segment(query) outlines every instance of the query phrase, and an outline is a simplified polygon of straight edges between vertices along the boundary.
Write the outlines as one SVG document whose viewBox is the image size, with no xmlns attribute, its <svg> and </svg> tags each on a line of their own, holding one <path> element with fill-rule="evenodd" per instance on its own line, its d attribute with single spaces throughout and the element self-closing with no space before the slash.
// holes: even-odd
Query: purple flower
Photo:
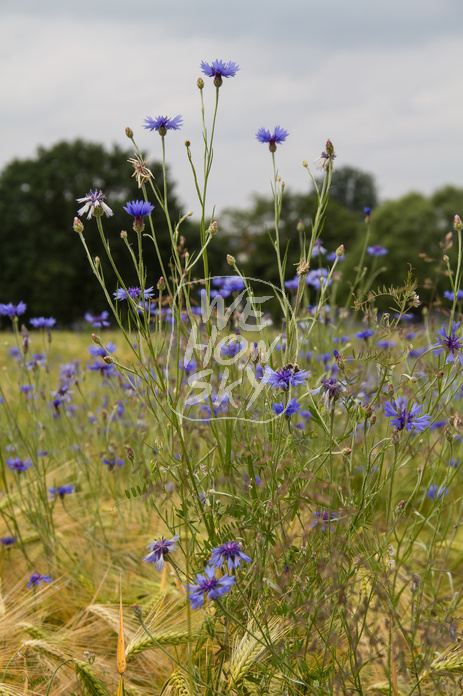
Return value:
<svg viewBox="0 0 463 696">
<path fill-rule="evenodd" d="M 95 189 L 94 191 L 90 190 L 84 198 L 75 199 L 79 203 L 86 203 L 83 207 L 78 210 L 78 215 L 82 215 L 88 212 L 87 219 L 90 219 L 94 215 L 98 217 L 104 213 L 108 217 L 113 215 L 113 211 L 109 207 L 104 201 L 106 197 L 102 192 Z"/>
<path fill-rule="evenodd" d="M 364 330 L 356 333 L 356 337 L 361 339 L 365 339 L 365 340 L 374 335 L 374 331 L 372 330 Z"/>
<path fill-rule="evenodd" d="M 0 538 L 0 544 L 1 544 L 6 547 L 12 546 L 16 541 L 16 537 L 14 536 L 6 536 Z"/>
<path fill-rule="evenodd" d="M 149 553 L 141 560 L 146 563 L 154 563 L 158 571 L 162 570 L 165 564 L 165 557 L 171 554 L 172 552 L 177 550 L 175 543 L 181 537 L 177 534 L 169 540 L 162 537 L 149 544 L 146 548 L 149 549 Z"/>
<path fill-rule="evenodd" d="M 13 305 L 11 302 L 7 304 L 0 304 L 0 315 L 7 316 L 11 318 L 22 315 L 26 310 L 27 306 L 24 302 L 20 301 L 17 305 Z"/>
<path fill-rule="evenodd" d="M 154 285 L 142 291 L 139 287 L 131 287 L 127 288 L 127 292 L 124 288 L 120 288 L 115 292 L 113 294 L 114 298 L 121 301 L 129 298 L 137 301 L 141 298 L 146 300 L 152 297 L 154 293 Z"/>
<path fill-rule="evenodd" d="M 284 286 L 288 289 L 293 290 L 297 290 L 299 286 L 299 276 L 297 276 L 292 279 L 284 282 Z"/>
<path fill-rule="evenodd" d="M 72 484 L 68 484 L 63 486 L 55 488 L 48 489 L 49 494 L 52 499 L 57 495 L 62 499 L 63 499 L 65 495 L 71 494 L 74 492 L 75 486 Z"/>
<path fill-rule="evenodd" d="M 430 485 L 426 493 L 427 493 L 427 497 L 431 499 L 439 499 L 443 497 L 444 495 L 448 495 L 449 494 L 449 490 L 443 486 L 439 488 L 438 486 L 434 484 L 435 485 Z"/>
<path fill-rule="evenodd" d="M 110 326 L 110 322 L 108 321 L 109 315 L 109 311 L 103 310 L 100 315 L 92 315 L 91 313 L 87 312 L 84 317 L 86 321 L 92 324 L 96 328 L 101 328 Z"/>
<path fill-rule="evenodd" d="M 196 579 L 197 585 L 189 584 L 185 586 L 188 598 L 190 600 L 192 609 L 201 608 L 203 604 L 206 594 L 211 601 L 222 596 L 230 590 L 232 585 L 236 584 L 235 576 L 224 576 L 218 579 L 215 575 L 215 568 L 212 566 L 206 566 L 204 575 L 197 574 Z"/>
<path fill-rule="evenodd" d="M 228 541 L 220 546 L 212 549 L 212 553 L 210 561 L 211 565 L 216 568 L 221 568 L 226 561 L 229 571 L 241 566 L 241 562 L 250 563 L 252 559 L 248 555 L 241 551 L 241 546 L 239 542 L 235 541 Z"/>
<path fill-rule="evenodd" d="M 33 466 L 32 462 L 29 457 L 23 461 L 17 457 L 11 457 L 6 459 L 6 463 L 9 469 L 13 471 L 16 471 L 20 473 L 25 471 Z"/>
<path fill-rule="evenodd" d="M 365 207 L 364 208 L 364 213 L 366 216 L 370 216 L 371 214 L 371 207 L 367 206 Z"/>
<path fill-rule="evenodd" d="M 51 576 L 47 575 L 42 576 L 39 572 L 35 572 L 30 575 L 30 577 L 29 581 L 27 585 L 28 588 L 35 587 L 43 583 L 51 583 L 52 581 Z"/>
<path fill-rule="evenodd" d="M 408 399 L 405 397 L 399 397 L 391 402 L 384 403 L 384 410 L 386 417 L 391 418 L 392 425 L 399 430 L 405 429 L 408 432 L 413 431 L 422 432 L 429 427 L 431 418 L 428 414 L 419 415 L 424 408 L 416 403 L 407 411 L 407 405 Z"/>
<path fill-rule="evenodd" d="M 104 358 L 106 355 L 114 353 L 117 349 L 117 346 L 110 340 L 106 346 L 106 347 L 95 345 L 89 346 L 88 350 L 92 356 Z"/>
<path fill-rule="evenodd" d="M 103 464 L 108 466 L 109 470 L 111 471 L 116 467 L 121 468 L 124 464 L 124 460 L 114 456 L 112 457 L 104 457 L 103 460 Z"/>
<path fill-rule="evenodd" d="M 327 268 L 320 268 L 309 271 L 306 277 L 306 284 L 311 286 L 318 290 L 321 289 L 321 284 L 322 282 L 325 288 L 326 285 L 327 278 L 329 273 Z M 328 285 L 331 285 L 333 279 L 330 279 Z"/>
<path fill-rule="evenodd" d="M 385 255 L 389 253 L 389 251 L 381 246 L 382 245 L 373 245 L 375 246 L 371 246 L 367 247 L 367 252 L 370 256 L 377 257 Z"/>
<path fill-rule="evenodd" d="M 150 215 L 154 208 L 152 204 L 145 201 L 139 200 L 135 201 L 127 202 L 127 205 L 123 208 L 128 214 L 132 215 L 135 219 L 141 218 L 145 216 Z"/>
<path fill-rule="evenodd" d="M 276 126 L 273 133 L 263 127 L 258 130 L 256 137 L 260 143 L 269 143 L 269 150 L 275 153 L 277 144 L 283 143 L 289 135 L 288 131 L 287 131 L 279 126 Z"/>
<path fill-rule="evenodd" d="M 314 243 L 312 251 L 312 257 L 317 257 L 320 255 L 325 255 L 327 251 L 323 246 L 322 240 L 318 239 L 314 242 Z M 335 258 L 336 256 L 336 252 L 334 252 L 335 254 Z"/>
<path fill-rule="evenodd" d="M 337 400 L 341 397 L 341 395 L 345 390 L 345 386 L 335 378 L 331 378 L 329 379 L 322 379 L 322 385 L 317 389 L 311 392 L 313 394 L 318 394 L 321 390 L 323 394 L 322 398 L 326 409 L 332 409 Z"/>
<path fill-rule="evenodd" d="M 239 69 L 239 66 L 235 63 L 230 61 L 226 63 L 221 60 L 217 59 L 210 64 L 210 65 L 204 61 L 201 62 L 201 70 L 206 76 L 214 78 L 214 84 L 216 87 L 220 87 L 224 78 L 234 77 Z"/>
<path fill-rule="evenodd" d="M 101 376 L 108 377 L 113 375 L 115 371 L 115 368 L 113 364 L 102 362 L 96 362 L 89 365 L 88 369 L 92 371 L 100 371 Z"/>
<path fill-rule="evenodd" d="M 297 387 L 303 384 L 309 377 L 309 372 L 304 370 L 299 369 L 297 365 L 290 364 L 275 371 L 269 366 L 266 366 L 262 380 L 264 384 L 268 384 L 275 389 L 283 389 L 287 391 L 290 387 Z"/>
<path fill-rule="evenodd" d="M 320 524 L 321 527 L 321 531 L 324 532 L 327 523 L 338 519 L 340 513 L 323 510 L 321 511 L 316 511 L 312 513 L 314 519 L 309 528 L 313 528 Z M 330 531 L 334 532 L 334 527 L 330 524 Z"/>
<path fill-rule="evenodd" d="M 183 124 L 183 120 L 181 115 L 178 115 L 170 120 L 168 117 L 159 116 L 154 119 L 150 117 L 146 117 L 144 128 L 152 131 L 157 130 L 162 137 L 166 135 L 167 130 L 176 130 L 180 129 Z"/>
<path fill-rule="evenodd" d="M 463 363 L 462 347 L 463 341 L 462 337 L 457 338 L 455 334 L 461 322 L 453 322 L 451 332 L 447 335 L 444 325 L 442 327 L 441 331 L 437 331 L 438 343 L 433 346 L 433 351 L 435 355 L 438 355 L 444 351 L 447 352 L 447 357 L 445 363 L 455 362 L 455 357 L 457 357 L 462 365 Z"/>
<path fill-rule="evenodd" d="M 284 414 L 287 418 L 289 418 L 296 413 L 298 413 L 301 409 L 301 405 L 297 402 L 296 398 L 292 398 L 286 406 L 282 403 L 274 403 L 272 406 L 273 411 L 278 415 Z"/>
<path fill-rule="evenodd" d="M 444 291 L 444 297 L 452 302 L 455 298 L 455 293 L 450 291 Z M 458 290 L 457 297 L 457 301 L 459 301 L 463 300 L 463 290 Z"/>
<path fill-rule="evenodd" d="M 30 324 L 36 328 L 47 328 L 47 329 L 51 328 L 55 325 L 56 321 L 57 320 L 52 317 L 48 318 L 42 317 L 37 317 L 39 318 L 34 318 L 30 319 Z"/>
</svg>

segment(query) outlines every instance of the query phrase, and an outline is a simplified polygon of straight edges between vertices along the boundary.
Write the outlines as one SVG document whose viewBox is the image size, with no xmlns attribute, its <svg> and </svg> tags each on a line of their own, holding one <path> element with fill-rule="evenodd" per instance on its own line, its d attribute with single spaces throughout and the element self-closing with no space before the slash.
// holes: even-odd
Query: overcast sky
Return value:
<svg viewBox="0 0 463 696">
<path fill-rule="evenodd" d="M 2 106 L 0 112 L 0 168 L 15 158 L 33 157 L 38 146 L 79 137 L 90 141 L 130 146 L 123 129 L 131 125 L 140 147 L 157 158 L 160 154 L 160 137 L 141 128 L 146 116 L 183 114 L 184 128 L 166 136 L 167 156 L 183 207 L 199 212 L 183 142 L 188 138 L 198 167 L 201 162 L 201 129 L 199 93 L 196 86 L 201 61 L 232 60 L 241 66 L 236 78 L 225 80 L 221 92 L 210 201 L 219 211 L 228 206 L 247 207 L 253 192 L 270 193 L 271 159 L 268 149 L 254 138 L 258 128 L 282 125 L 291 135 L 277 150 L 277 165 L 288 187 L 301 192 L 311 187 L 301 161 L 315 162 L 329 137 L 336 148 L 338 165 L 350 165 L 375 174 L 381 199 L 396 198 L 414 189 L 427 194 L 448 183 L 463 187 L 463 0 L 233 0 L 177 0 L 173 2 L 154 0 L 0 0 L 0 82 Z M 205 98 L 211 114 L 214 96 L 213 83 L 206 78 Z"/>
</svg>

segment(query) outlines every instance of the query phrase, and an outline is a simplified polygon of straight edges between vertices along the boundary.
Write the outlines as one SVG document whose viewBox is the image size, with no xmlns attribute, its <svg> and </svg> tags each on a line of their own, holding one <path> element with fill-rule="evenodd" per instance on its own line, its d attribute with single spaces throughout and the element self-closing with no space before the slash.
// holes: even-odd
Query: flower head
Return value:
<svg viewBox="0 0 463 696">
<path fill-rule="evenodd" d="M 154 292 L 154 287 L 152 286 L 143 291 L 138 287 L 128 287 L 126 292 L 123 288 L 119 288 L 113 295 L 116 300 L 126 300 L 129 298 L 135 301 L 142 299 L 149 299 L 153 296 Z"/>
<path fill-rule="evenodd" d="M 153 174 L 150 169 L 146 166 L 149 160 L 145 160 L 140 156 L 138 155 L 134 158 L 127 159 L 129 163 L 131 163 L 134 169 L 133 177 L 136 177 L 137 183 L 139 188 L 151 178 L 154 178 Z"/>
<path fill-rule="evenodd" d="M 386 255 L 390 252 L 388 250 L 384 248 L 380 245 L 373 245 L 375 246 L 371 246 L 367 247 L 367 253 L 371 256 L 375 257 L 379 257 L 385 255 Z"/>
<path fill-rule="evenodd" d="M 170 120 L 168 117 L 159 116 L 155 118 L 147 117 L 145 120 L 144 128 L 152 131 L 157 130 L 162 137 L 166 135 L 167 130 L 179 130 L 183 124 L 183 119 L 181 115 L 178 115 Z"/>
<path fill-rule="evenodd" d="M 366 340 L 370 337 L 374 335 L 374 331 L 372 330 L 364 330 L 356 333 L 356 337 L 362 339 Z"/>
<path fill-rule="evenodd" d="M 107 456 L 103 457 L 103 464 L 107 466 L 111 472 L 115 467 L 121 468 L 124 464 L 124 460 L 120 458 L 114 456 L 112 457 L 105 457 Z"/>
<path fill-rule="evenodd" d="M 109 313 L 107 310 L 103 310 L 100 315 L 93 315 L 89 312 L 86 313 L 84 317 L 86 321 L 92 324 L 96 328 L 101 328 L 110 326 L 109 317 Z"/>
<path fill-rule="evenodd" d="M 56 321 L 57 320 L 52 317 L 48 318 L 42 317 L 37 317 L 39 318 L 34 318 L 30 319 L 30 324 L 36 328 L 51 328 L 55 325 Z"/>
<path fill-rule="evenodd" d="M 161 571 L 165 564 L 165 558 L 178 548 L 174 544 L 181 537 L 177 534 L 169 540 L 162 537 L 149 544 L 146 548 L 149 549 L 149 553 L 141 560 L 146 563 L 154 563 L 158 571 Z"/>
<path fill-rule="evenodd" d="M 210 65 L 204 61 L 201 62 L 201 70 L 206 76 L 214 78 L 214 84 L 217 88 L 221 86 L 224 78 L 234 77 L 239 69 L 239 66 L 235 63 L 230 61 L 226 63 L 221 60 L 217 59 L 210 64 Z"/>
<path fill-rule="evenodd" d="M 325 149 L 321 154 L 319 158 L 317 158 L 316 163 L 317 168 L 326 171 L 333 169 L 333 160 L 337 157 L 334 151 L 334 147 L 331 141 L 327 139 Z"/>
<path fill-rule="evenodd" d="M 324 532 L 326 527 L 326 524 L 334 520 L 337 521 L 339 517 L 339 513 L 332 511 L 322 510 L 320 511 L 314 511 L 312 514 L 314 518 L 312 524 L 309 526 L 312 528 L 317 527 L 315 526 L 320 525 L 321 531 Z M 334 532 L 334 527 L 330 524 L 330 531 Z"/>
<path fill-rule="evenodd" d="M 446 363 L 455 362 L 456 356 L 463 365 L 463 356 L 462 352 L 463 342 L 463 337 L 456 338 L 456 332 L 461 322 L 453 322 L 451 332 L 447 335 L 444 325 L 442 327 L 441 331 L 437 331 L 438 342 L 433 347 L 433 351 L 435 355 L 440 355 L 444 350 L 447 354 Z"/>
<path fill-rule="evenodd" d="M 9 547 L 13 545 L 16 541 L 16 536 L 5 536 L 0 538 L 0 544 L 6 547 Z"/>
<path fill-rule="evenodd" d="M 29 581 L 27 585 L 28 588 L 35 587 L 43 583 L 51 583 L 52 581 L 51 576 L 47 575 L 42 576 L 39 572 L 35 572 L 30 575 L 30 577 Z"/>
<path fill-rule="evenodd" d="M 215 570 L 214 566 L 206 566 L 204 575 L 197 574 L 196 579 L 197 585 L 189 584 L 185 586 L 189 601 L 190 599 L 192 609 L 201 608 L 204 602 L 205 595 L 212 600 L 216 599 L 222 596 L 230 590 L 232 585 L 236 584 L 235 576 L 224 576 L 220 578 L 216 578 Z"/>
<path fill-rule="evenodd" d="M 286 406 L 282 403 L 274 403 L 272 406 L 273 411 L 278 415 L 284 414 L 287 418 L 289 418 L 296 413 L 300 412 L 301 408 L 301 404 L 297 402 L 296 398 L 292 398 Z"/>
<path fill-rule="evenodd" d="M 7 316 L 11 318 L 22 315 L 26 310 L 27 306 L 24 302 L 20 301 L 17 305 L 13 305 L 11 302 L 7 304 L 0 304 L 0 315 Z"/>
<path fill-rule="evenodd" d="M 83 207 L 78 210 L 78 215 L 82 215 L 88 212 L 87 219 L 91 219 L 92 215 L 98 217 L 104 214 L 108 217 L 113 215 L 113 211 L 109 207 L 104 201 L 106 197 L 102 192 L 96 189 L 94 191 L 90 190 L 84 198 L 75 199 L 79 203 L 86 203 Z"/>
<path fill-rule="evenodd" d="M 398 430 L 404 429 L 408 432 L 413 431 L 422 432 L 429 427 L 431 418 L 428 414 L 419 415 L 424 407 L 414 404 L 408 411 L 407 408 L 408 399 L 405 397 L 399 397 L 391 402 L 384 403 L 384 410 L 386 417 L 391 418 L 392 425 Z"/>
<path fill-rule="evenodd" d="M 20 473 L 25 471 L 33 466 L 32 461 L 28 458 L 24 460 L 24 461 L 17 457 L 11 457 L 6 459 L 6 463 L 9 469 Z"/>
<path fill-rule="evenodd" d="M 58 496 L 63 499 L 65 495 L 71 494 L 74 492 L 75 486 L 72 484 L 68 484 L 66 485 L 54 488 L 48 489 L 48 492 L 51 498 Z"/>
<path fill-rule="evenodd" d="M 273 133 L 263 127 L 259 129 L 256 135 L 257 140 L 262 143 L 269 143 L 269 150 L 275 153 L 277 144 L 281 144 L 285 141 L 289 134 L 286 130 L 282 128 L 278 125 L 275 128 Z"/>
<path fill-rule="evenodd" d="M 241 551 L 241 546 L 239 542 L 235 541 L 228 541 L 220 546 L 212 549 L 212 553 L 210 561 L 211 565 L 216 568 L 221 568 L 226 561 L 227 563 L 228 571 L 241 566 L 241 562 L 250 563 L 252 559 L 248 555 Z"/>
<path fill-rule="evenodd" d="M 439 488 L 435 483 L 434 485 L 430 485 L 426 492 L 428 497 L 431 499 L 439 499 L 443 497 L 444 495 L 448 495 L 449 491 L 447 487 L 442 486 Z"/>
<path fill-rule="evenodd" d="M 125 211 L 134 217 L 133 229 L 137 232 L 142 232 L 144 229 L 144 224 L 143 217 L 150 215 L 153 210 L 154 210 L 154 206 L 150 203 L 142 200 L 127 202 L 127 204 L 124 208 Z"/>
<path fill-rule="evenodd" d="M 276 389 L 280 388 L 287 391 L 291 387 L 297 387 L 303 384 L 309 376 L 309 372 L 305 370 L 301 370 L 296 364 L 289 363 L 289 364 L 275 371 L 269 366 L 265 367 L 262 383 L 267 384 Z"/>
</svg>

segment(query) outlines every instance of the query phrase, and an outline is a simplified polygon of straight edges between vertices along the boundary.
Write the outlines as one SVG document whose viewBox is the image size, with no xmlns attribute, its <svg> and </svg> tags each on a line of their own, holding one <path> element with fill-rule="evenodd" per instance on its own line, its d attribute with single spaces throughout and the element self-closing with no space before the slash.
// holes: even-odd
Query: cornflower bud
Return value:
<svg viewBox="0 0 463 696">
<path fill-rule="evenodd" d="M 160 291 L 162 291 L 164 290 L 166 286 L 165 281 L 163 277 L 161 277 L 158 281 L 157 285 L 157 289 Z"/>
<path fill-rule="evenodd" d="M 130 127 L 126 127 L 125 130 L 126 136 L 130 139 L 132 139 L 134 134 L 133 135 L 133 131 Z"/>
<path fill-rule="evenodd" d="M 235 266 L 236 261 L 234 257 L 232 255 L 228 254 L 227 255 L 226 259 L 228 264 L 233 267 L 234 266 Z"/>
<path fill-rule="evenodd" d="M 113 360 L 111 356 L 107 355 L 103 357 L 103 361 L 108 365 L 113 363 Z"/>
<path fill-rule="evenodd" d="M 447 427 L 445 430 L 445 434 L 446 438 L 449 443 L 453 443 L 453 435 L 449 428 Z"/>
<path fill-rule="evenodd" d="M 331 141 L 331 140 L 328 139 L 326 142 L 325 149 L 327 154 L 329 155 L 333 155 L 334 153 L 334 147 Z"/>
<path fill-rule="evenodd" d="M 135 455 L 131 447 L 130 446 L 126 446 L 126 449 L 127 455 L 130 461 L 133 462 L 135 458 Z"/>
<path fill-rule="evenodd" d="M 204 87 L 204 82 L 202 78 L 200 76 L 197 80 L 197 86 L 201 91 Z"/>
<path fill-rule="evenodd" d="M 186 140 L 185 143 L 184 143 L 187 148 L 189 148 L 191 144 L 192 143 L 188 140 Z"/>
<path fill-rule="evenodd" d="M 98 267 L 100 264 L 100 259 L 97 255 L 94 259 L 95 266 Z"/>
<path fill-rule="evenodd" d="M 140 605 L 135 604 L 133 607 L 133 612 L 136 618 L 140 620 L 141 619 L 142 619 L 143 614 L 141 608 L 138 606 Z"/>
<path fill-rule="evenodd" d="M 84 226 L 81 220 L 77 217 L 75 217 L 73 223 L 73 228 L 75 232 L 79 233 L 79 234 L 83 232 L 84 228 Z"/>
<path fill-rule="evenodd" d="M 127 240 L 127 232 L 123 230 L 124 231 L 121 231 L 120 235 L 121 239 L 125 240 L 126 238 Z"/>
<path fill-rule="evenodd" d="M 298 233 L 302 233 L 304 231 L 305 227 L 302 219 L 299 219 L 298 223 L 297 224 L 297 231 Z"/>
<path fill-rule="evenodd" d="M 461 231 L 463 228 L 463 224 L 459 216 L 460 215 L 455 215 L 454 220 L 454 229 L 457 231 Z"/>
<path fill-rule="evenodd" d="M 446 255 L 444 255 L 443 258 L 444 263 L 448 264 L 449 262 L 449 257 Z"/>
<path fill-rule="evenodd" d="M 208 234 L 212 236 L 217 233 L 218 229 L 218 223 L 215 221 L 213 221 L 209 227 L 207 231 Z"/>
<path fill-rule="evenodd" d="M 101 346 L 101 339 L 98 335 L 94 334 L 92 334 L 92 340 L 95 345 Z"/>
<path fill-rule="evenodd" d="M 304 159 L 302 163 L 303 167 L 308 168 L 308 162 L 305 160 Z"/>
<path fill-rule="evenodd" d="M 343 244 L 341 244 L 336 250 L 336 255 L 338 258 L 344 255 L 345 249 Z"/>
</svg>

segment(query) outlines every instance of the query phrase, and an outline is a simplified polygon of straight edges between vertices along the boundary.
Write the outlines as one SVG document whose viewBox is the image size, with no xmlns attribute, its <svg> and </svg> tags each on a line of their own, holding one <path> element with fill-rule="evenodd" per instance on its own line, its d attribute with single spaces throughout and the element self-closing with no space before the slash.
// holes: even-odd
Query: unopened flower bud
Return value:
<svg viewBox="0 0 463 696">
<path fill-rule="evenodd" d="M 143 614 L 141 608 L 138 606 L 140 605 L 135 604 L 133 607 L 133 612 L 136 618 L 140 620 L 141 619 L 142 619 Z"/>
<path fill-rule="evenodd" d="M 336 250 L 336 255 L 338 258 L 344 255 L 345 249 L 343 244 L 341 244 Z"/>
<path fill-rule="evenodd" d="M 97 255 L 94 259 L 94 263 L 97 268 L 100 264 L 100 259 Z"/>
<path fill-rule="evenodd" d="M 233 267 L 234 266 L 235 266 L 236 261 L 234 257 L 232 255 L 228 254 L 226 259 L 228 264 Z"/>
<path fill-rule="evenodd" d="M 77 217 L 75 217 L 73 223 L 73 228 L 75 232 L 79 233 L 79 234 L 83 232 L 84 228 L 84 226 L 81 220 Z"/>
<path fill-rule="evenodd" d="M 130 127 L 126 127 L 125 130 L 126 135 L 129 139 L 133 139 L 133 131 Z"/>
<path fill-rule="evenodd" d="M 284 190 L 285 186 L 285 182 L 283 181 L 282 180 L 281 185 L 282 190 Z"/>
<path fill-rule="evenodd" d="M 333 155 L 334 153 L 334 147 L 331 141 L 331 140 L 328 139 L 326 142 L 325 149 L 327 154 L 329 155 Z"/>
<path fill-rule="evenodd" d="M 185 143 L 184 143 L 187 148 L 189 148 L 191 144 L 192 143 L 188 140 L 186 140 Z"/>
<path fill-rule="evenodd" d="M 448 264 L 449 262 L 449 257 L 446 255 L 444 255 L 443 258 L 444 263 Z"/>
<path fill-rule="evenodd" d="M 200 76 L 197 80 L 197 86 L 201 91 L 204 87 L 204 82 L 202 78 Z"/>
<path fill-rule="evenodd" d="M 460 215 L 455 215 L 454 220 L 454 229 L 457 231 L 461 231 L 463 228 L 463 224 L 459 216 Z"/>
<path fill-rule="evenodd" d="M 126 446 L 126 449 L 127 455 L 130 461 L 133 462 L 135 458 L 135 455 L 132 448 L 130 446 Z"/>
<path fill-rule="evenodd" d="M 376 422 L 376 420 L 377 418 L 375 413 L 373 413 L 370 419 L 370 425 L 374 425 Z"/>
<path fill-rule="evenodd" d="M 103 361 L 108 365 L 113 363 L 113 360 L 111 356 L 107 355 L 103 357 Z"/>
<path fill-rule="evenodd" d="M 101 338 L 97 335 L 96 334 L 92 334 L 92 339 L 93 343 L 99 346 L 101 346 Z"/>
<path fill-rule="evenodd" d="M 126 238 L 127 240 L 127 232 L 123 230 L 124 231 L 121 231 L 120 235 L 121 239 L 125 240 Z"/>
<path fill-rule="evenodd" d="M 400 441 L 400 438 L 399 433 L 397 429 L 394 429 L 392 433 L 391 438 L 392 444 L 396 447 L 397 447 Z"/>
<path fill-rule="evenodd" d="M 304 159 L 302 163 L 303 167 L 308 168 L 308 162 L 305 160 Z"/>
<path fill-rule="evenodd" d="M 165 289 L 166 285 L 165 281 L 163 277 L 161 277 L 158 281 L 157 285 L 157 289 L 160 291 L 162 291 Z"/>
<path fill-rule="evenodd" d="M 446 438 L 449 443 L 453 443 L 453 435 L 450 429 L 447 427 L 445 430 L 445 434 Z"/>
<path fill-rule="evenodd" d="M 298 233 L 302 233 L 304 231 L 305 227 L 302 219 L 299 219 L 298 223 L 297 224 L 297 228 L 296 228 Z"/>
<path fill-rule="evenodd" d="M 406 501 L 402 500 L 397 504 L 397 509 L 398 511 L 402 511 L 405 507 L 405 502 Z"/>
<path fill-rule="evenodd" d="M 218 229 L 218 223 L 215 221 L 213 221 L 209 227 L 207 231 L 209 234 L 210 235 L 212 236 L 217 233 Z"/>
</svg>

